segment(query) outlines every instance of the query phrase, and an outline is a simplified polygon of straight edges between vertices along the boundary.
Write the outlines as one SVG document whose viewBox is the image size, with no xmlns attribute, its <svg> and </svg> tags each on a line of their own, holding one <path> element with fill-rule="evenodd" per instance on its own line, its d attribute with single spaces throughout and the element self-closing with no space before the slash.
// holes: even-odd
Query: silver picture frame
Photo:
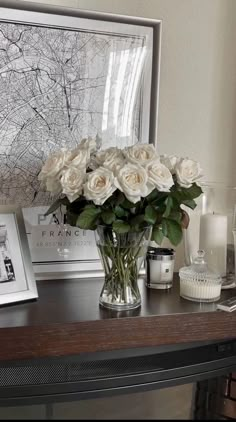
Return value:
<svg viewBox="0 0 236 422">
<path fill-rule="evenodd" d="M 25 301 L 35 299 L 38 297 L 37 288 L 29 249 L 22 211 L 19 207 L 7 206 L 0 206 L 0 306 L 12 303 Z"/>
<path fill-rule="evenodd" d="M 137 97 L 132 98 L 132 87 L 130 83 L 130 101 L 134 103 L 132 121 L 132 137 L 125 136 L 121 139 L 116 133 L 114 138 L 112 129 L 102 132 L 102 147 L 119 145 L 121 147 L 131 145 L 136 142 L 150 142 L 156 145 L 157 141 L 161 43 L 162 21 L 158 20 L 120 15 L 26 2 L 22 1 L 0 0 L 0 26 L 7 23 L 11 36 L 11 25 L 25 26 L 29 28 L 41 28 L 46 31 L 57 30 L 65 34 L 77 32 L 98 34 L 106 40 L 111 41 L 118 50 L 133 48 L 139 51 L 140 55 L 132 56 L 129 63 L 125 54 L 116 67 L 121 69 L 114 76 L 114 86 L 120 96 L 119 106 L 113 101 L 112 105 L 116 112 L 117 118 L 115 127 L 119 127 L 122 116 L 122 104 L 125 100 L 125 94 L 122 98 L 120 78 L 124 76 L 122 59 L 126 64 L 126 69 L 138 67 L 142 57 L 145 57 L 139 70 L 140 74 L 138 81 Z M 46 121 L 53 113 L 47 109 L 40 109 L 35 99 L 28 108 L 16 113 L 16 119 L 9 126 L 9 119 L 5 120 L 4 138 L 0 133 L 0 155 L 4 156 L 5 140 L 12 136 L 15 130 L 17 143 L 13 150 L 13 156 L 7 164 L 6 175 L 14 162 L 10 177 L 6 177 L 5 190 L 0 188 L 0 199 L 1 203 L 17 202 L 22 207 L 34 270 L 37 279 L 43 279 L 71 277 L 96 277 L 102 275 L 102 268 L 93 236 L 90 232 L 79 231 L 80 242 L 84 243 L 83 250 L 79 246 L 77 258 L 75 249 L 78 238 L 74 238 L 73 245 L 63 254 L 61 246 L 55 248 L 55 241 L 50 248 L 49 238 L 45 244 L 42 240 L 43 234 L 46 224 L 48 232 L 58 232 L 58 227 L 41 218 L 50 202 L 48 197 L 46 203 L 37 191 L 36 168 L 40 171 L 39 162 L 43 165 L 43 159 L 50 151 L 50 145 L 57 142 L 60 133 L 55 130 L 56 136 L 43 144 L 39 142 L 36 154 L 39 158 L 33 166 L 33 176 L 27 172 L 32 153 L 30 147 L 28 156 L 23 155 L 26 150 L 22 131 L 18 137 L 19 130 L 15 128 L 15 121 L 22 128 L 27 126 L 26 121 L 31 112 L 41 125 L 30 126 L 31 134 L 39 136 L 39 126 L 44 130 L 44 126 L 55 129 L 64 118 L 58 115 L 56 124 Z M 27 60 L 23 62 L 30 66 L 30 70 L 37 71 L 39 62 L 32 57 L 31 43 L 27 53 Z M 6 86 L 9 68 L 2 62 L 6 67 L 2 66 L 0 57 L 0 85 Z M 12 57 L 22 49 L 22 38 L 16 29 L 20 41 L 12 46 Z M 23 170 L 28 174 L 23 176 L 24 181 L 21 186 L 18 170 L 21 165 L 19 158 L 24 162 Z M 22 62 L 18 60 L 13 70 L 16 84 Z M 66 140 L 68 148 L 73 141 L 63 131 L 61 137 Z M 90 50 L 85 50 L 83 58 L 86 64 L 87 57 L 91 57 Z M 100 48 L 99 43 L 95 42 L 91 48 Z M 14 104 L 15 92 L 8 104 Z M 32 33 L 36 37 L 43 36 L 36 31 Z M 9 42 L 10 37 L 4 33 L 3 37 Z M 35 38 L 37 49 L 41 41 Z M 5 174 L 5 167 L 1 173 L 0 164 L 0 177 Z M 31 143 L 26 134 L 27 146 Z M 19 183 L 18 190 L 11 189 Z M 82 132 L 80 138 L 86 136 L 86 132 Z M 110 139 L 114 141 L 114 145 L 109 145 Z M 105 77 L 105 86 L 109 78 Z M 102 105 L 97 101 L 98 109 Z M 65 233 L 64 227 L 59 233 Z M 103 103 L 103 117 L 108 111 L 104 115 L 104 104 Z M 47 59 L 46 52 L 43 59 Z M 78 63 L 80 57 L 76 55 Z M 55 257 L 55 250 L 59 251 Z M 92 99 L 97 97 L 94 93 Z M 36 56 L 40 59 L 40 53 Z M 94 128 L 97 129 L 95 121 Z M 29 196 L 30 201 L 26 203 Z"/>
</svg>

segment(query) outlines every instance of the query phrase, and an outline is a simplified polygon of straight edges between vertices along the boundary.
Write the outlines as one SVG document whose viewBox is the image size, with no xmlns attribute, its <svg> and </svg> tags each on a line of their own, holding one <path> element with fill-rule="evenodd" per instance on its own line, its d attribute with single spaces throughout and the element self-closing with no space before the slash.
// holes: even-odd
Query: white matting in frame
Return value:
<svg viewBox="0 0 236 422">
<path fill-rule="evenodd" d="M 21 210 L 18 208 L 6 206 L 0 206 L 0 305 L 3 305 L 15 302 L 24 301 L 37 298 L 38 296 L 28 244 L 23 217 Z"/>
<path fill-rule="evenodd" d="M 62 224 L 63 217 L 60 217 L 59 214 L 46 216 L 44 215 L 48 207 L 43 206 L 32 208 L 24 208 L 23 212 L 33 265 L 36 278 L 39 279 L 91 277 L 103 275 L 102 267 L 95 241 L 94 232 L 77 228 Z"/>
</svg>

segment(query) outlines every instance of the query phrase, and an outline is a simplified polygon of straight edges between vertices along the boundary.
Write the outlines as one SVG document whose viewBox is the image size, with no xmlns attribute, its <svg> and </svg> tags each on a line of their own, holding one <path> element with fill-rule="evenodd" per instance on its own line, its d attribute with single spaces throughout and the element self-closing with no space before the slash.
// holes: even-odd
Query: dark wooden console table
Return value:
<svg viewBox="0 0 236 422">
<path fill-rule="evenodd" d="M 179 283 L 176 275 L 174 282 L 174 286 L 170 291 L 150 290 L 145 287 L 144 279 L 139 281 L 142 298 L 142 308 L 131 311 L 117 312 L 99 307 L 98 300 L 103 281 L 98 279 L 44 281 L 38 282 L 39 300 L 30 302 L 0 308 L 0 405 L 51 401 L 95 397 L 118 392 L 138 391 L 189 382 L 231 372 L 236 369 L 236 312 L 228 313 L 216 310 L 216 304 L 200 304 L 187 301 L 179 297 Z M 236 289 L 222 292 L 221 300 L 236 294 Z"/>
</svg>

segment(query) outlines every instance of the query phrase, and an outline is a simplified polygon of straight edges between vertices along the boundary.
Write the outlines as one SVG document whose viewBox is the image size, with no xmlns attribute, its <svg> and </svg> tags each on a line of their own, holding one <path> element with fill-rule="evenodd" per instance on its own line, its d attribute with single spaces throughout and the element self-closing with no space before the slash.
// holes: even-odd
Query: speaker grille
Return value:
<svg viewBox="0 0 236 422">
<path fill-rule="evenodd" d="M 109 377 L 114 377 L 124 375 L 154 371 L 162 369 L 158 365 L 158 358 L 156 354 L 147 356 L 119 359 L 113 359 L 98 361 L 75 362 L 68 364 L 45 364 L 18 366 L 8 366 L 0 367 L 0 387 L 15 386 L 34 385 L 58 383 L 82 381 L 91 379 Z"/>
</svg>

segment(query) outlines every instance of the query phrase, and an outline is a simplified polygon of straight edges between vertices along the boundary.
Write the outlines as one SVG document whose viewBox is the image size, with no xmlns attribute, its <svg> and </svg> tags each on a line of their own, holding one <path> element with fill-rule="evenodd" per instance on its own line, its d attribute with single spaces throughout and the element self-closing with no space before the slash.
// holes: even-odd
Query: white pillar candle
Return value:
<svg viewBox="0 0 236 422">
<path fill-rule="evenodd" d="M 209 268 L 216 272 L 222 276 L 226 276 L 226 264 L 227 242 L 227 215 L 216 214 L 212 213 L 213 214 L 205 214 L 201 216 L 200 225 L 200 249 L 204 250 L 206 254 L 206 260 L 208 264 Z"/>
</svg>

